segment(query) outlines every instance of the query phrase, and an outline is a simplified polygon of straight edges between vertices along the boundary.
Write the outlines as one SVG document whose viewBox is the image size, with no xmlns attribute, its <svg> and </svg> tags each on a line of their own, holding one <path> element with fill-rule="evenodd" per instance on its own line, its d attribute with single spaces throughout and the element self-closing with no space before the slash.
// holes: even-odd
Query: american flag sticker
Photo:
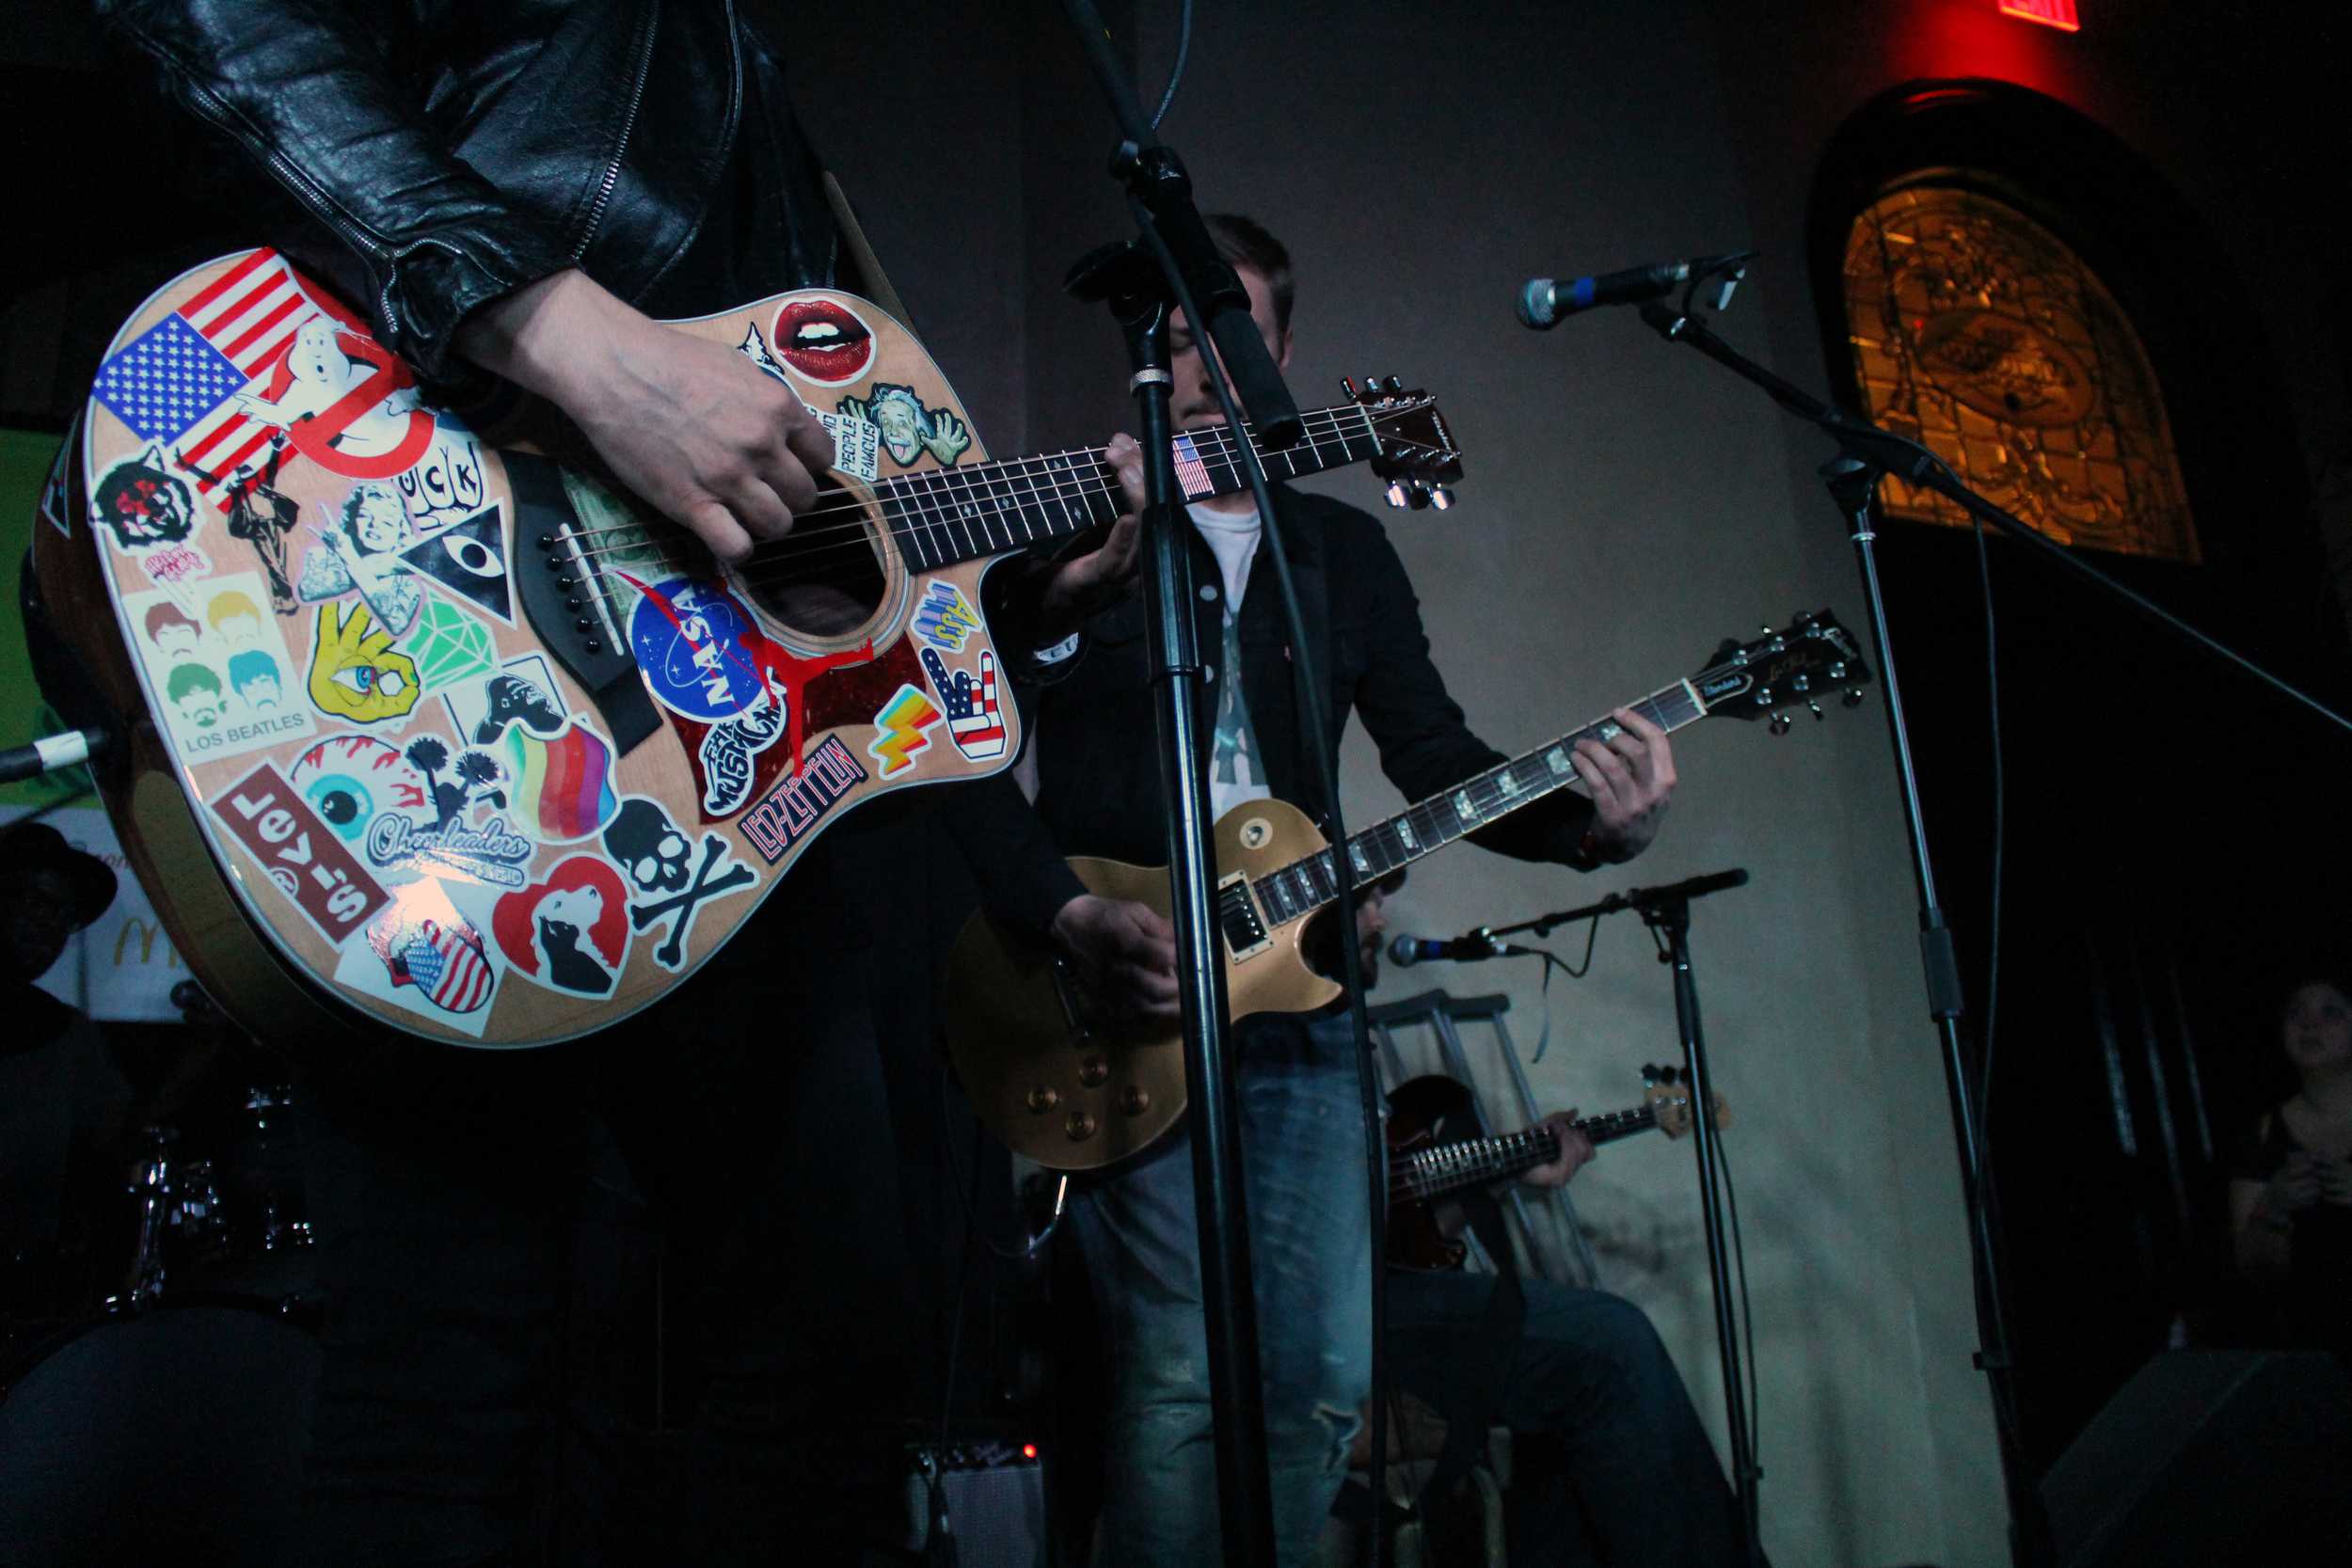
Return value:
<svg viewBox="0 0 2352 1568">
<path fill-rule="evenodd" d="M 969 671 L 949 669 L 936 649 L 923 648 L 919 656 L 946 711 L 951 739 L 961 755 L 970 760 L 989 760 L 1005 754 L 1009 739 L 999 699 L 996 667 L 993 653 L 983 647 L 978 657 L 980 673 L 977 680 Z"/>
<path fill-rule="evenodd" d="M 1189 435 L 1177 435 L 1172 443 L 1175 461 L 1175 468 L 1183 492 L 1187 499 L 1198 499 L 1215 495 L 1215 487 Z"/>
<path fill-rule="evenodd" d="M 428 878 L 390 890 L 391 902 L 353 939 L 342 943 L 333 978 L 341 985 L 455 1032 L 480 1038 L 486 1029 L 501 970 L 501 960 L 489 951 L 479 924 L 452 904 L 446 885 Z"/>
<path fill-rule="evenodd" d="M 277 252 L 257 249 L 101 365 L 92 396 L 143 440 L 167 449 L 215 509 L 227 513 L 232 501 L 230 481 L 238 467 L 262 452 L 273 426 L 247 417 L 231 401 L 285 353 L 302 325 L 326 312 Z"/>
</svg>

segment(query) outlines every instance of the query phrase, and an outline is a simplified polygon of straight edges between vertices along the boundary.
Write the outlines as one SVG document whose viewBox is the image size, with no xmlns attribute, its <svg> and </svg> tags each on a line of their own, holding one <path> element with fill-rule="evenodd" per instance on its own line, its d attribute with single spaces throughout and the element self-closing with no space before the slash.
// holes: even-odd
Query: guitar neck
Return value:
<svg viewBox="0 0 2352 1568">
<path fill-rule="evenodd" d="M 885 517 L 912 567 L 925 572 L 1069 536 L 1111 523 L 1125 509 L 1118 480 L 1100 448 L 930 469 L 893 477 L 873 486 Z M 1375 457 L 1383 451 L 1372 416 L 1359 404 L 1347 403 L 1303 415 L 1305 436 L 1297 445 L 1271 451 L 1257 443 L 1252 426 L 1243 431 L 1270 477 L 1296 479 Z M 1237 436 L 1220 426 L 1180 434 L 1172 440 L 1179 483 L 1187 502 L 1247 490 Z"/>
<path fill-rule="evenodd" d="M 1348 841 L 1353 886 L 1361 887 L 1570 784 L 1577 779 L 1572 761 L 1574 745 L 1582 738 L 1602 739 L 1616 724 L 1605 717 L 1472 778 L 1441 796 L 1431 798 L 1358 833 Z M 1256 879 L 1254 885 L 1269 927 L 1305 918 L 1339 896 L 1333 848 L 1327 847 Z M 1670 733 L 1706 717 L 1709 707 L 1692 681 L 1684 679 L 1626 706 Z"/>
<path fill-rule="evenodd" d="M 1463 1189 L 1510 1179 L 1559 1158 L 1559 1140 L 1552 1127 L 1538 1125 L 1515 1133 L 1435 1146 L 1391 1156 L 1391 1196 L 1425 1200 Z M 1597 1145 L 1657 1127 L 1655 1107 L 1645 1104 L 1640 1107 L 1581 1119 L 1571 1124 Z"/>
</svg>

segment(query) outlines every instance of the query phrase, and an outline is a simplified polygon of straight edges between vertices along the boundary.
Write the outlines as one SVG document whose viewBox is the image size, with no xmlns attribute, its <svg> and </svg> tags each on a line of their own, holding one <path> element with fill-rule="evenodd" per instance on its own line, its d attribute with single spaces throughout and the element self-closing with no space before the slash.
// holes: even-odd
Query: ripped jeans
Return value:
<svg viewBox="0 0 2352 1568">
<path fill-rule="evenodd" d="M 1353 1043 L 1344 1015 L 1325 1021 L 1263 1015 L 1237 1026 L 1242 1144 L 1259 1329 L 1278 1561 L 1286 1568 L 1311 1563 L 1370 1386 L 1370 1239 L 1364 1197 L 1367 1165 Z M 1094 1287 L 1111 1370 L 1104 1513 L 1097 1532 L 1096 1568 L 1199 1568 L 1219 1560 L 1219 1526 L 1190 1140 L 1184 1125 L 1140 1160 L 1081 1190 L 1073 1216 Z"/>
</svg>

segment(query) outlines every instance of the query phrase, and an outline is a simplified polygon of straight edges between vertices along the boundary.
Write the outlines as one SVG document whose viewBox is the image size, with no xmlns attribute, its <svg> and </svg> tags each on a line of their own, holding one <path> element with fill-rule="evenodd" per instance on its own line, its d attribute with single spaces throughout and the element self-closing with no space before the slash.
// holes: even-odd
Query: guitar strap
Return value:
<svg viewBox="0 0 2352 1568">
<path fill-rule="evenodd" d="M 860 292 L 913 331 L 913 320 L 902 300 L 897 294 L 863 230 L 844 191 L 829 170 L 822 175 L 822 186 L 842 240 L 858 273 Z"/>
</svg>

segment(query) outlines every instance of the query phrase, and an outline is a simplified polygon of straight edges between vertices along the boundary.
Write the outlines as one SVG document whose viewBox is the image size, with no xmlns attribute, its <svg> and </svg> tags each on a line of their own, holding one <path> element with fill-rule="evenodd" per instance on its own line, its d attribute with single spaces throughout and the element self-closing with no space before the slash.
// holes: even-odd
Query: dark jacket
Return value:
<svg viewBox="0 0 2352 1568">
<path fill-rule="evenodd" d="M 1055 856 L 1092 855 L 1149 865 L 1168 860 L 1156 724 L 1144 633 L 1147 609 L 1138 592 L 1087 623 L 1074 669 L 1035 697 L 1040 790 L 1032 818 L 1009 784 L 991 783 L 993 832 L 968 845 L 993 914 L 1034 937 L 1077 886 Z M 1355 712 L 1378 748 L 1383 771 L 1410 802 L 1433 796 L 1506 759 L 1470 732 L 1432 660 L 1411 583 L 1379 523 L 1352 505 L 1276 485 L 1287 550 L 1316 664 L 1327 685 L 1333 744 Z M 1325 821 L 1328 810 L 1303 740 L 1280 596 L 1271 566 L 1262 558 L 1250 572 L 1238 626 L 1246 696 L 1270 792 Z M 1576 863 L 1593 808 L 1583 795 L 1559 790 L 1470 836 L 1483 847 L 1521 859 Z M 1205 543 L 1187 526 L 1194 560 L 1199 644 L 1213 664 L 1224 642 L 1218 571 Z M 1200 735 L 1205 746 L 1216 718 L 1215 684 L 1234 673 L 1217 668 L 1197 695 Z"/>
<path fill-rule="evenodd" d="M 571 265 L 655 317 L 708 312 L 787 289 L 834 283 L 840 248 L 816 162 L 792 121 L 776 62 L 726 0 L 98 0 L 115 31 L 158 62 L 166 89 L 265 167 L 284 207 L 255 209 L 254 232 L 278 243 L 371 317 L 379 339 L 430 377 L 449 376 L 454 330 L 472 309 Z M 758 277 L 736 277 L 750 257 Z"/>
</svg>

